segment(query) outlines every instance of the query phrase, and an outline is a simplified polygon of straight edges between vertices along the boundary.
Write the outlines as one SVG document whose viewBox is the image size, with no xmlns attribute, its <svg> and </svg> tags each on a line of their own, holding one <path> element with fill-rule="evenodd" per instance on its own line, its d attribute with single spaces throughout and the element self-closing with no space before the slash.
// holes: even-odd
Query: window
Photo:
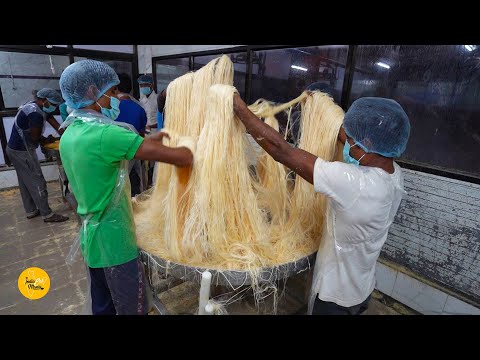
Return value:
<svg viewBox="0 0 480 360">
<path fill-rule="evenodd" d="M 3 120 L 7 141 L 10 139 L 11 133 L 14 125 L 15 117 L 14 116 L 10 117 L 4 117 Z M 52 134 L 54 137 L 58 137 L 59 135 L 47 121 L 45 121 L 44 129 L 42 133 L 43 137 L 47 137 Z M 37 155 L 40 161 L 45 160 L 45 157 L 39 146 L 36 150 Z M 54 115 L 55 118 L 60 125 L 62 120 L 60 115 Z M 0 156 L 0 160 L 4 160 L 3 157 L 3 152 Z M 0 161 L 0 165 L 5 163 Z"/>
<path fill-rule="evenodd" d="M 5 108 L 15 108 L 32 99 L 32 91 L 47 87 L 59 90 L 59 79 L 62 72 L 69 64 L 69 60 L 68 56 L 51 55 L 7 52 L 0 52 L 0 86 Z"/>
<path fill-rule="evenodd" d="M 134 50 L 133 45 L 73 45 L 74 48 L 79 49 L 95 50 L 102 51 L 106 51 L 124 53 L 128 53 L 133 54 Z M 54 45 L 57 46 L 62 46 L 60 45 Z"/>
<path fill-rule="evenodd" d="M 308 86 L 312 86 L 323 91 L 329 92 L 337 104 L 340 104 L 344 78 L 348 47 L 343 45 L 333 45 L 331 46 L 319 46 L 300 48 L 277 49 L 257 51 L 252 52 L 252 62 L 251 103 L 260 98 L 276 102 L 287 102 L 299 96 Z M 290 140 L 295 143 L 299 139 L 300 115 L 300 107 L 296 107 L 291 114 L 292 127 Z M 285 131 L 287 117 L 280 113 L 277 117 L 281 132 Z"/>
<path fill-rule="evenodd" d="M 253 52 L 251 101 L 262 98 L 277 102 L 286 102 L 300 95 L 307 86 L 314 84 L 328 86 L 331 90 L 334 100 L 340 104 L 348 46 L 335 45 L 333 46 L 321 46 L 257 51 Z"/>
<path fill-rule="evenodd" d="M 5 165 L 6 163 L 3 152 L 3 149 L 0 148 L 0 167 Z"/>
<path fill-rule="evenodd" d="M 358 97 L 373 96 L 392 98 L 400 103 L 408 115 L 411 123 L 411 133 L 407 148 L 401 160 L 442 168 L 455 172 L 480 175 L 480 168 L 477 157 L 480 146 L 480 86 L 479 47 L 475 45 L 456 45 L 382 46 L 358 46 L 355 58 L 355 68 L 349 105 Z"/>
<path fill-rule="evenodd" d="M 225 54 L 230 58 L 234 65 L 234 85 L 240 94 L 242 98 L 245 98 L 245 90 L 247 67 L 247 52 L 240 52 L 236 53 Z M 223 55 L 221 54 L 217 54 L 215 55 L 195 56 L 193 61 L 194 67 L 194 71 L 198 70 L 212 60 Z"/>
<path fill-rule="evenodd" d="M 94 58 L 88 58 L 88 59 L 100 61 L 105 63 L 107 64 L 114 69 L 117 74 L 124 73 L 128 74 L 130 78 L 132 81 L 132 90 L 135 85 L 139 86 L 138 85 L 135 78 L 134 80 L 132 77 L 132 63 L 128 61 L 114 60 L 109 60 Z M 88 60 L 84 57 L 74 57 L 74 61 L 77 62 L 83 60 Z"/>
<path fill-rule="evenodd" d="M 189 64 L 189 56 L 184 58 L 170 59 L 161 59 L 155 61 L 156 78 L 157 88 L 157 93 L 160 93 L 164 89 L 166 89 L 169 83 L 178 77 L 182 76 L 190 71 Z"/>
</svg>

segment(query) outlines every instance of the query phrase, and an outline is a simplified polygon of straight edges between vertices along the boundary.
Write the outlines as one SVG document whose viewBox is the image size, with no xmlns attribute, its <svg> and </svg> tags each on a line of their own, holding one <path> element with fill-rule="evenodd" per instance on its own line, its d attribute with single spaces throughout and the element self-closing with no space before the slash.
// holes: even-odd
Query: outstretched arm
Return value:
<svg viewBox="0 0 480 360">
<path fill-rule="evenodd" d="M 263 122 L 249 110 L 246 104 L 236 92 L 233 101 L 235 113 L 245 126 L 247 130 L 262 148 L 277 161 L 283 164 L 309 182 L 313 184 L 313 175 L 315 162 L 318 157 L 306 151 L 292 147 L 278 132 L 268 125 Z"/>
<path fill-rule="evenodd" d="M 187 167 L 192 165 L 193 161 L 193 155 L 190 149 L 183 147 L 172 148 L 162 144 L 162 138 L 169 135 L 160 132 L 150 136 L 146 137 L 138 149 L 134 157 L 136 159 L 157 161 L 175 165 L 179 167 Z"/>
</svg>

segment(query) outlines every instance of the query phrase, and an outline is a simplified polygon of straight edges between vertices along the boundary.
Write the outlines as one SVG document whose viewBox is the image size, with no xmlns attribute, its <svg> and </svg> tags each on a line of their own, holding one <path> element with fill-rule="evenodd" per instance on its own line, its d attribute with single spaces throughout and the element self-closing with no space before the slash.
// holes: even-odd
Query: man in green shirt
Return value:
<svg viewBox="0 0 480 360">
<path fill-rule="evenodd" d="M 70 65 L 63 72 L 60 79 L 60 88 L 67 105 L 74 110 L 65 123 L 67 127 L 60 144 L 60 152 L 64 168 L 78 203 L 77 211 L 83 221 L 80 237 L 82 253 L 89 270 L 91 280 L 92 314 L 146 314 L 145 279 L 143 266 L 139 259 L 135 236 L 135 227 L 130 196 L 130 185 L 126 168 L 128 161 L 134 159 L 160 161 L 179 166 L 191 166 L 193 159 L 192 151 L 186 147 L 170 148 L 162 144 L 163 133 L 158 133 L 151 137 L 143 138 L 134 132 L 126 129 L 128 125 L 114 121 L 119 113 L 119 101 L 116 96 L 119 79 L 114 70 L 105 63 L 91 60 L 84 60 Z"/>
</svg>

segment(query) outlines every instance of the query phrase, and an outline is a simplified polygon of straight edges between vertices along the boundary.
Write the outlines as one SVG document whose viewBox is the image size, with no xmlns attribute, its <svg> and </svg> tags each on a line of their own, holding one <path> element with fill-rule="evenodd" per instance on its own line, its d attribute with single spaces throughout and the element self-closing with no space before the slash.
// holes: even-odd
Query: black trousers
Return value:
<svg viewBox="0 0 480 360">
<path fill-rule="evenodd" d="M 144 267 L 139 257 L 138 257 L 124 264 L 105 268 L 89 268 L 91 283 L 92 311 L 93 315 L 146 315 L 147 311 L 147 300 L 146 295 Z"/>
<path fill-rule="evenodd" d="M 360 304 L 350 307 L 343 307 L 332 302 L 323 301 L 319 299 L 317 294 L 313 308 L 312 315 L 359 315 L 368 309 L 368 304 L 371 298 L 370 294 L 365 301 Z"/>
</svg>

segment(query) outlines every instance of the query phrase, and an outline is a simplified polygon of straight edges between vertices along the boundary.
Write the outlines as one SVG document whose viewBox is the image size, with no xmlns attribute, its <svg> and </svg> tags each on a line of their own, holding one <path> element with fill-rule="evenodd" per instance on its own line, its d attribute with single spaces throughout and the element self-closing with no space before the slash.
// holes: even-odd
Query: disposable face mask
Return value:
<svg viewBox="0 0 480 360">
<path fill-rule="evenodd" d="M 110 98 L 110 109 L 104 108 L 97 102 L 97 103 L 101 108 L 101 113 L 106 116 L 113 120 L 116 120 L 120 113 L 120 107 L 119 109 L 120 101 L 120 100 L 115 97 L 111 97 L 104 94 L 102 95 Z"/>
<path fill-rule="evenodd" d="M 42 109 L 44 112 L 48 113 L 52 113 L 54 110 L 55 112 L 56 106 L 50 105 L 47 107 L 43 106 Z"/>
<path fill-rule="evenodd" d="M 343 151 L 343 158 L 346 163 L 352 164 L 357 166 L 361 165 L 360 164 L 361 159 L 368 153 L 363 154 L 359 160 L 357 160 L 351 156 L 350 155 L 350 148 L 355 146 L 358 144 L 356 143 L 352 146 L 351 147 L 348 141 L 349 140 L 345 140 L 345 145 Z"/>
<path fill-rule="evenodd" d="M 146 95 L 150 95 L 152 91 L 153 90 L 149 87 L 141 87 L 140 90 L 142 94 Z"/>
</svg>

